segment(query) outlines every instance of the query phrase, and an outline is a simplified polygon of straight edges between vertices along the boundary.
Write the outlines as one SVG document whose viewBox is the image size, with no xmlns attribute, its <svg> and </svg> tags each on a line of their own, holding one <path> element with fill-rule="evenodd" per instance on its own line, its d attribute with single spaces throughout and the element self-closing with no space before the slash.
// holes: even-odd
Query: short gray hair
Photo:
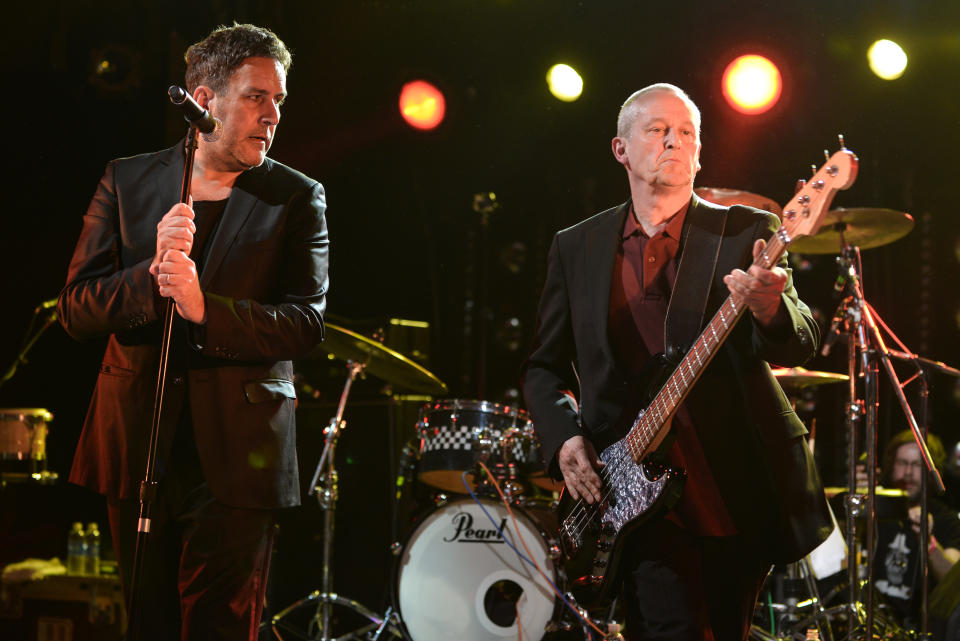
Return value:
<svg viewBox="0 0 960 641">
<path fill-rule="evenodd" d="M 659 92 L 667 92 L 672 93 L 686 103 L 695 117 L 695 125 L 699 139 L 701 116 L 699 109 L 686 92 L 674 85 L 667 83 L 656 83 L 643 88 L 630 95 L 622 105 L 619 112 L 617 123 L 617 136 L 623 138 L 629 138 L 633 124 L 639 108 L 641 99 L 652 93 Z"/>
</svg>

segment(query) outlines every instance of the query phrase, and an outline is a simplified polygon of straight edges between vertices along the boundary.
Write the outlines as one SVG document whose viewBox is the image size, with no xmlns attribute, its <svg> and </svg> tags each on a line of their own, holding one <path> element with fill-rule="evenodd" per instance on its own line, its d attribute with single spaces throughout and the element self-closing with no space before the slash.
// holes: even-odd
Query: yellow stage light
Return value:
<svg viewBox="0 0 960 641">
<path fill-rule="evenodd" d="M 583 87 L 583 81 L 577 71 L 568 65 L 564 64 L 556 64 L 549 69 L 546 76 L 547 83 L 551 94 L 560 100 L 568 102 L 572 102 L 576 100 L 581 96 Z"/>
<path fill-rule="evenodd" d="M 867 53 L 870 69 L 879 77 L 886 80 L 893 80 L 899 78 L 904 72 L 907 65 L 907 56 L 903 49 L 895 42 L 886 39 L 882 39 L 873 43 Z"/>
<path fill-rule="evenodd" d="M 728 65 L 723 75 L 722 84 L 723 95 L 731 106 L 739 112 L 750 115 L 762 113 L 770 109 L 779 99 L 782 88 L 781 74 L 776 66 L 768 59 L 762 56 L 750 54 L 739 57 Z"/>
</svg>

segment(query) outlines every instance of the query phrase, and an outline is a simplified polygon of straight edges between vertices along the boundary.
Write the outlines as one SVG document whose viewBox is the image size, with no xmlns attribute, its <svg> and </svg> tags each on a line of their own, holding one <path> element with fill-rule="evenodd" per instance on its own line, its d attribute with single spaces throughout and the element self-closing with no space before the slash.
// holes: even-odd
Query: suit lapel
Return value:
<svg viewBox="0 0 960 641">
<path fill-rule="evenodd" d="M 155 183 L 156 194 L 158 194 L 156 218 L 157 224 L 162 218 L 173 206 L 179 202 L 182 186 L 184 166 L 184 149 L 185 139 L 181 139 L 177 144 L 166 150 L 165 154 L 161 156 L 160 161 L 165 166 L 163 171 L 156 172 Z M 156 229 L 154 228 L 153 248 L 156 248 Z"/>
<path fill-rule="evenodd" d="M 249 188 L 264 173 L 263 165 L 239 176 L 230 195 L 220 221 L 210 242 L 210 248 L 200 276 L 200 286 L 204 289 L 209 286 L 210 282 L 229 250 L 233 245 L 240 231 L 256 207 L 258 200 L 251 192 Z"/>
<path fill-rule="evenodd" d="M 591 227 L 587 234 L 585 250 L 583 254 L 584 263 L 582 273 L 595 275 L 590 284 L 592 291 L 588 294 L 598 341 L 608 358 L 613 359 L 608 337 L 608 324 L 612 275 L 619 238 L 629 207 L 629 201 L 609 211 L 610 215 L 602 217 L 598 224 Z"/>
<path fill-rule="evenodd" d="M 664 344 L 668 359 L 677 363 L 688 348 L 696 339 L 700 332 L 709 295 L 713 282 L 728 209 L 701 200 L 694 193 L 685 219 L 683 237 L 676 277 L 664 321 L 665 333 Z"/>
</svg>

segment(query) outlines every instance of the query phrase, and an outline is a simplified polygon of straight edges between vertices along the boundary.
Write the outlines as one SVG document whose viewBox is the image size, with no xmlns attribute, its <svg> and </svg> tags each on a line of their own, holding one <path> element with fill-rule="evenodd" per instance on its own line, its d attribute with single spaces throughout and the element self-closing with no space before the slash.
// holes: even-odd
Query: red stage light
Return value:
<svg viewBox="0 0 960 641">
<path fill-rule="evenodd" d="M 782 88 L 781 74 L 776 66 L 767 58 L 757 55 L 742 55 L 728 65 L 723 75 L 722 84 L 723 95 L 731 106 L 739 112 L 750 115 L 759 114 L 769 110 L 779 99 Z"/>
<path fill-rule="evenodd" d="M 438 126 L 445 116 L 445 100 L 441 91 L 431 84 L 421 79 L 404 84 L 399 99 L 399 107 L 403 118 L 412 127 L 423 130 L 429 130 Z"/>
</svg>

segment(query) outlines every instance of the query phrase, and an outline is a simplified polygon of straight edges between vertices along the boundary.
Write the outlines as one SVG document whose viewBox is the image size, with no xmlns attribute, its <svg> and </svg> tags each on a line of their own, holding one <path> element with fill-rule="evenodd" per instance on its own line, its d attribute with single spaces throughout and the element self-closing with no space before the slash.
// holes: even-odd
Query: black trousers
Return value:
<svg viewBox="0 0 960 641">
<path fill-rule="evenodd" d="M 256 640 L 262 612 L 275 526 L 273 511 L 232 508 L 220 503 L 214 498 L 202 476 L 198 460 L 189 452 L 185 455 L 180 451 L 164 473 L 152 512 L 153 519 L 140 582 L 140 634 L 136 636 L 130 631 L 127 638 L 145 641 Z M 108 499 L 108 514 L 123 587 L 128 601 L 135 551 L 140 504 L 138 500 Z"/>
<path fill-rule="evenodd" d="M 740 536 L 724 537 L 696 537 L 671 521 L 661 518 L 648 524 L 637 535 L 624 555 L 624 580 L 622 594 L 625 627 L 623 636 L 629 641 L 669 640 L 674 641 L 740 641 L 747 638 L 759 592 L 772 566 L 761 560 L 757 545 Z"/>
</svg>

